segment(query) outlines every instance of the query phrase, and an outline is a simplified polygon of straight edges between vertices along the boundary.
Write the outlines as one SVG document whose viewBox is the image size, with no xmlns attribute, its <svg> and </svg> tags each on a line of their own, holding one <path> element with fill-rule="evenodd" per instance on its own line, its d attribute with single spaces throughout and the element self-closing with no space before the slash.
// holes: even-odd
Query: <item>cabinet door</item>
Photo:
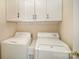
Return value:
<svg viewBox="0 0 79 59">
<path fill-rule="evenodd" d="M 19 3 L 20 3 L 19 6 L 19 10 L 20 16 L 19 20 L 24 21 L 33 21 L 34 9 L 34 0 L 20 0 Z"/>
<path fill-rule="evenodd" d="M 46 0 L 35 0 L 35 12 L 37 21 L 45 21 L 46 15 Z"/>
<path fill-rule="evenodd" d="M 25 5 L 25 19 L 29 21 L 33 21 L 34 15 L 34 0 L 26 0 Z"/>
<path fill-rule="evenodd" d="M 62 0 L 47 0 L 47 20 L 50 21 L 61 21 L 62 19 Z"/>
<path fill-rule="evenodd" d="M 19 2 L 16 0 L 6 0 L 6 14 L 7 18 L 6 16 L 8 22 L 9 21 L 17 21 L 18 19 L 17 14 L 18 12 L 18 8 L 17 10 L 18 6 L 17 3 Z"/>
<path fill-rule="evenodd" d="M 26 0 L 19 0 L 19 12 L 18 10 L 19 14 L 19 21 L 24 21 L 25 17 L 25 4 Z"/>
</svg>

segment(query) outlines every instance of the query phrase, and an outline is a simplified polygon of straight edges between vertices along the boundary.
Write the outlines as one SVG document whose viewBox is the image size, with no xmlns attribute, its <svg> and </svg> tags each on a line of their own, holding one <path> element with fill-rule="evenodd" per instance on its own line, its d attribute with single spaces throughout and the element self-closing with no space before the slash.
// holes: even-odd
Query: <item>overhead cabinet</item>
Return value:
<svg viewBox="0 0 79 59">
<path fill-rule="evenodd" d="M 62 0 L 7 0 L 6 10 L 8 10 L 6 12 L 8 22 L 9 21 L 21 21 L 25 22 L 30 21 L 62 21 Z"/>
<path fill-rule="evenodd" d="M 46 21 L 46 0 L 35 0 L 35 9 L 36 21 Z"/>
<path fill-rule="evenodd" d="M 19 21 L 33 21 L 34 17 L 35 13 L 34 15 L 34 0 L 19 0 Z"/>
<path fill-rule="evenodd" d="M 45 9 L 47 9 L 47 13 L 46 16 L 48 21 L 61 21 L 62 19 L 62 11 L 63 13 L 62 6 L 62 0 L 47 0 L 46 4 L 47 2 L 46 6 L 47 4 L 47 8 Z"/>
<path fill-rule="evenodd" d="M 35 0 L 35 8 L 36 20 L 39 21 L 62 21 L 62 11 L 63 13 L 62 6 L 62 0 Z"/>
<path fill-rule="evenodd" d="M 16 0 L 6 0 L 6 17 L 7 21 L 18 21 L 18 1 Z"/>
</svg>

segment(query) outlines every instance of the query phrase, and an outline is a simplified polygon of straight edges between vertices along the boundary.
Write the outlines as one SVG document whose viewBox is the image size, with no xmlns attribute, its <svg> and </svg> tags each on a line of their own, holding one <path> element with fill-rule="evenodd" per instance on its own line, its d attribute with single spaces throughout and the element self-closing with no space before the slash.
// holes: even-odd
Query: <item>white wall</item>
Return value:
<svg viewBox="0 0 79 59">
<path fill-rule="evenodd" d="M 3 40 L 8 38 L 12 36 L 13 36 L 14 32 L 15 34 L 16 28 L 16 24 L 12 23 L 7 23 L 5 17 L 6 16 L 5 13 L 5 0 L 0 0 L 0 43 L 2 39 Z M 1 56 L 1 53 L 0 55 Z M 2 57 L 0 57 L 0 58 L 1 58 Z"/>
<path fill-rule="evenodd" d="M 73 36 L 74 34 L 73 38 L 74 36 L 73 45 L 73 51 L 77 51 L 79 54 L 79 0 L 73 0 L 73 21 L 74 25 L 73 23 L 74 28 L 73 26 L 74 32 L 74 33 Z M 73 59 L 79 59 L 79 57 L 75 56 L 73 56 Z"/>
<path fill-rule="evenodd" d="M 31 32 L 33 36 L 33 39 L 37 39 L 36 38 L 38 32 L 44 32 L 42 31 L 47 32 L 58 32 L 59 30 L 59 25 L 58 27 L 59 23 L 57 22 L 35 22 L 37 23 L 33 22 L 35 23 L 18 23 L 17 26 L 17 31 L 24 31 Z"/>
<path fill-rule="evenodd" d="M 73 26 L 75 27 L 73 27 L 74 31 L 74 35 L 73 46 L 73 51 L 75 51 L 79 52 L 79 0 L 73 0 L 73 20 L 74 20 L 73 24 L 74 22 Z M 74 58 L 72 59 L 79 59 L 79 57 L 74 56 Z"/>
<path fill-rule="evenodd" d="M 79 52 L 79 0 L 73 0 L 73 7 L 74 5 L 73 9 L 73 13 L 74 11 L 73 15 L 74 25 L 73 23 L 74 29 L 74 42 L 73 40 L 74 45 L 74 49 L 78 50 Z"/>
<path fill-rule="evenodd" d="M 5 0 L 0 0 L 0 40 L 5 39 L 13 35 L 16 30 L 16 24 L 12 23 L 10 23 L 6 22 L 5 15 L 6 17 L 5 10 Z"/>
<path fill-rule="evenodd" d="M 63 0 L 63 20 L 60 24 L 60 31 L 61 39 L 65 42 L 72 48 L 73 48 L 73 3 L 72 5 L 73 0 Z"/>
</svg>

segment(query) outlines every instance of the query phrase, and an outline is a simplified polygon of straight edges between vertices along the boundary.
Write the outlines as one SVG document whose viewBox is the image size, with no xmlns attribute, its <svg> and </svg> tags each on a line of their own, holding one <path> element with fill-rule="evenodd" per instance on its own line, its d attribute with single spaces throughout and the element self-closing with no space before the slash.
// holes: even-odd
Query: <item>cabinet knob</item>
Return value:
<svg viewBox="0 0 79 59">
<path fill-rule="evenodd" d="M 33 14 L 33 18 L 34 20 L 34 16 Z"/>
<path fill-rule="evenodd" d="M 35 19 L 37 19 L 37 15 L 35 13 Z"/>
<path fill-rule="evenodd" d="M 19 19 L 19 13 L 18 11 L 17 16 Z"/>
<path fill-rule="evenodd" d="M 33 15 L 33 19 L 37 19 L 37 15 L 35 15 L 37 14 Z"/>
<path fill-rule="evenodd" d="M 48 15 L 47 13 L 46 18 L 49 19 L 49 14 Z"/>
</svg>

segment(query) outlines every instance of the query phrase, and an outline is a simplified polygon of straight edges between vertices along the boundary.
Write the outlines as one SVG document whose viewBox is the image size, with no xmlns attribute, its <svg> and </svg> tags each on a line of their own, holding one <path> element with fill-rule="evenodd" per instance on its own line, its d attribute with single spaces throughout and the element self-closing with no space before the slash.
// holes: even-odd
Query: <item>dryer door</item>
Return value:
<svg viewBox="0 0 79 59">
<path fill-rule="evenodd" d="M 61 52 L 58 52 L 54 51 L 53 47 L 50 46 L 52 45 L 39 45 L 36 50 L 35 55 L 35 59 L 69 59 L 69 54 Z"/>
</svg>

